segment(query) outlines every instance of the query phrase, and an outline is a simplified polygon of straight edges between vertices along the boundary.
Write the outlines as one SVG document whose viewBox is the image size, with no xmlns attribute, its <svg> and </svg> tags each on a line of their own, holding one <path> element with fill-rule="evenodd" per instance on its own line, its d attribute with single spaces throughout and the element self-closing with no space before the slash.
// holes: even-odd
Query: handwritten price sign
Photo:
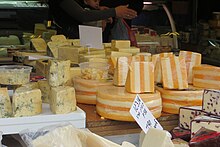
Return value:
<svg viewBox="0 0 220 147">
<path fill-rule="evenodd" d="M 146 106 L 143 101 L 140 97 L 139 95 L 136 95 L 135 99 L 130 110 L 130 113 L 142 129 L 146 134 L 147 132 L 151 127 L 163 130 L 162 126 L 159 123 Z"/>
</svg>

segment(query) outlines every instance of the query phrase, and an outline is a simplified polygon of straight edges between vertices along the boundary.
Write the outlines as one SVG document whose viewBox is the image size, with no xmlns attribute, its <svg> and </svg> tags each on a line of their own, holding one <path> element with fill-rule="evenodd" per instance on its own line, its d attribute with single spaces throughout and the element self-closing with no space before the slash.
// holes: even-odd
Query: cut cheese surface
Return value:
<svg viewBox="0 0 220 147">
<path fill-rule="evenodd" d="M 163 83 L 163 87 L 166 89 L 186 89 L 188 88 L 187 73 L 185 61 L 185 59 L 180 57 L 172 56 L 170 57 L 165 57 L 161 58 L 162 75 Z"/>
<path fill-rule="evenodd" d="M 156 86 L 156 90 L 158 90 L 161 94 L 162 99 L 163 103 L 163 112 L 171 113 L 173 114 L 177 114 L 179 113 L 179 109 L 180 107 L 189 106 L 201 106 L 202 104 L 203 89 L 194 87 L 190 85 L 188 90 L 181 91 L 177 90 L 167 90 L 162 88 L 158 86 Z"/>
<path fill-rule="evenodd" d="M 12 106 L 8 92 L 7 88 L 0 88 L 0 118 L 11 117 L 12 115 Z"/>
<path fill-rule="evenodd" d="M 193 69 L 193 85 L 197 87 L 199 87 L 211 89 L 220 89 L 220 67 L 213 66 L 209 65 L 202 65 L 200 66 L 194 66 Z"/>
<path fill-rule="evenodd" d="M 70 70 L 69 78 L 67 82 L 66 81 L 65 86 L 72 86 L 73 87 L 74 83 L 73 85 L 73 81 L 74 77 L 82 75 L 81 74 L 81 68 L 79 67 L 71 67 Z"/>
<path fill-rule="evenodd" d="M 185 58 L 187 70 L 188 82 L 188 83 L 192 84 L 193 82 L 192 72 L 192 68 L 195 66 L 201 65 L 201 61 L 202 55 L 199 53 L 187 51 L 180 51 L 179 56 L 180 57 L 181 57 Z"/>
<path fill-rule="evenodd" d="M 59 86 L 57 87 L 52 87 L 50 91 L 49 97 L 50 101 L 50 107 L 52 112 L 56 114 L 63 114 L 72 112 L 76 110 L 76 106 L 75 89 L 73 87 L 65 86 Z"/>
<path fill-rule="evenodd" d="M 48 69 L 48 81 L 50 86 L 58 86 L 63 85 L 69 80 L 70 74 L 69 76 L 70 72 L 70 60 L 63 61 L 59 60 L 49 60 Z"/>
<path fill-rule="evenodd" d="M 73 80 L 75 91 L 76 89 L 76 99 L 78 103 L 89 104 L 96 104 L 96 96 L 98 88 L 104 86 L 113 85 L 113 82 L 111 80 L 107 81 L 90 80 L 83 79 L 79 77 L 75 77 Z"/>
<path fill-rule="evenodd" d="M 21 87 L 17 89 L 13 95 L 12 102 L 13 116 L 16 117 L 31 116 L 39 114 L 42 112 L 42 106 L 41 93 L 40 89 L 33 89 L 25 87 Z"/>
<path fill-rule="evenodd" d="M 152 62 L 132 62 L 129 69 L 126 81 L 125 88 L 127 92 L 134 93 L 141 93 L 150 92 L 154 92 L 154 67 Z"/>
<path fill-rule="evenodd" d="M 133 117 L 131 116 L 129 112 L 130 108 L 132 105 L 136 94 L 127 93 L 124 87 L 108 86 L 103 86 L 98 89 L 97 94 L 97 100 L 96 109 L 99 115 L 103 116 L 103 117 L 115 120 L 130 121 L 134 121 Z M 162 103 L 161 99 L 160 94 L 157 90 L 155 93 L 145 94 L 140 94 L 140 96 L 146 105 L 155 117 L 158 118 L 161 114 L 161 107 Z"/>
</svg>

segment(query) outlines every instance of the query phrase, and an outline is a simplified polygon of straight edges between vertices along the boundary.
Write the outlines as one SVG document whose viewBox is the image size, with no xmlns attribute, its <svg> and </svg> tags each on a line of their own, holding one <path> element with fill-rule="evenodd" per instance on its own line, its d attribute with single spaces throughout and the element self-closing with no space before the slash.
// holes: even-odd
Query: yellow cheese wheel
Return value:
<svg viewBox="0 0 220 147">
<path fill-rule="evenodd" d="M 158 90 L 161 94 L 162 100 L 163 112 L 171 113 L 174 114 L 178 114 L 179 112 L 179 108 L 185 106 L 201 106 L 202 104 L 203 89 L 194 87 L 190 85 L 189 84 L 189 89 L 180 91 L 181 90 L 168 90 L 164 89 L 159 86 L 156 86 L 156 90 Z"/>
<path fill-rule="evenodd" d="M 78 103 L 89 104 L 96 104 L 96 97 L 97 89 L 101 86 L 113 85 L 113 82 L 111 81 L 103 81 L 93 80 L 89 80 L 83 79 L 79 77 L 75 77 L 73 80 L 74 86 L 76 93 L 76 99 Z"/>
<path fill-rule="evenodd" d="M 135 121 L 131 115 L 130 115 L 129 111 L 133 103 L 134 99 L 136 96 L 136 94 L 134 94 L 126 92 L 125 87 L 107 86 L 103 86 L 98 89 L 97 94 L 97 100 L 96 109 L 97 113 L 103 117 L 114 120 L 127 121 Z M 160 94 L 157 90 L 155 93 L 147 94 L 139 94 L 139 95 L 154 116 L 156 118 L 160 117 L 162 109 L 162 103 Z"/>
</svg>

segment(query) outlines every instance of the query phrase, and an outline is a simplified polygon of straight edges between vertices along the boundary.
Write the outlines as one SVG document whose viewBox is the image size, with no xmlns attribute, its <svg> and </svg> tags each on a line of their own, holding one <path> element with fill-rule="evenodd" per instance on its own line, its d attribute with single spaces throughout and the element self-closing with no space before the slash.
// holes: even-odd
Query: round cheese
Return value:
<svg viewBox="0 0 220 147">
<path fill-rule="evenodd" d="M 129 112 L 130 109 L 137 94 L 127 93 L 124 87 L 107 86 L 103 87 L 100 87 L 97 92 L 97 100 L 96 109 L 97 113 L 103 117 L 110 119 L 124 121 L 135 121 Z M 139 95 L 144 102 L 146 106 L 147 106 L 154 116 L 156 118 L 160 117 L 162 109 L 162 103 L 160 94 L 157 90 L 155 93 L 143 94 L 139 94 Z"/>
<path fill-rule="evenodd" d="M 76 99 L 78 103 L 89 104 L 96 104 L 96 97 L 97 89 L 101 86 L 113 85 L 113 82 L 109 80 L 110 81 L 103 81 L 93 80 L 89 80 L 83 79 L 79 77 L 77 77 L 73 79 L 75 91 L 76 91 Z"/>
<path fill-rule="evenodd" d="M 163 112 L 171 113 L 173 114 L 177 114 L 179 113 L 179 109 L 180 107 L 189 106 L 201 106 L 202 104 L 203 89 L 197 88 L 190 85 L 188 90 L 181 90 L 183 91 L 175 90 L 167 90 L 162 88 L 158 86 L 156 86 L 156 90 L 158 90 L 161 94 L 162 100 Z"/>
</svg>

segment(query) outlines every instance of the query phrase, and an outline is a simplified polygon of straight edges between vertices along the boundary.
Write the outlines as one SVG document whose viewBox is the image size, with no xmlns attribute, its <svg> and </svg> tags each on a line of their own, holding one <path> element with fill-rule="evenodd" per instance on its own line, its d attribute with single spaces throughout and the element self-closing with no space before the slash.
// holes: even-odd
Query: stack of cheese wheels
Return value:
<svg viewBox="0 0 220 147">
<path fill-rule="evenodd" d="M 77 76 L 73 79 L 75 91 L 76 91 L 76 99 L 78 103 L 89 104 L 96 104 L 96 98 L 97 88 L 98 90 L 100 86 L 103 87 L 101 86 L 113 85 L 113 82 L 111 80 L 107 81 L 91 80 L 82 79 L 82 78 Z"/>
<path fill-rule="evenodd" d="M 103 86 L 105 87 L 100 87 L 97 92 L 97 100 L 96 109 L 97 113 L 103 117 L 110 119 L 124 121 L 135 121 L 129 112 L 130 109 L 137 94 L 133 94 L 126 92 L 125 87 L 107 86 Z M 154 116 L 156 118 L 160 117 L 162 109 L 162 102 L 160 94 L 157 90 L 155 93 L 143 94 L 139 94 L 139 95 L 144 102 L 146 106 L 147 106 Z"/>
<path fill-rule="evenodd" d="M 189 89 L 180 91 L 181 90 L 168 90 L 164 89 L 160 86 L 156 86 L 156 90 L 158 90 L 161 94 L 162 99 L 163 111 L 164 112 L 175 114 L 177 114 L 179 113 L 179 109 L 180 107 L 189 106 L 201 106 L 202 104 L 203 89 L 194 87 L 190 85 L 189 84 Z"/>
</svg>

